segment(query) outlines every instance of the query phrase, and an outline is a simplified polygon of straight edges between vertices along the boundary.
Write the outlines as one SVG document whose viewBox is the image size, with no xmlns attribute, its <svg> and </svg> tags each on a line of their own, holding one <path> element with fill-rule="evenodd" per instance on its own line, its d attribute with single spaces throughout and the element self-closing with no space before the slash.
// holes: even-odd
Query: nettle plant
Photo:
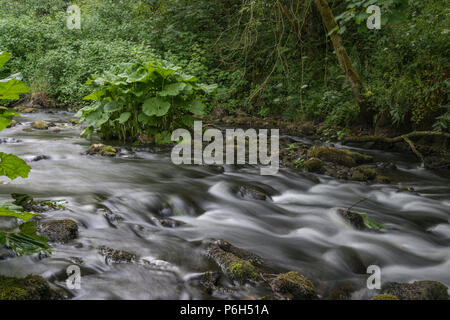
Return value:
<svg viewBox="0 0 450 320">
<path fill-rule="evenodd" d="M 206 85 L 198 82 L 197 77 L 184 74 L 178 67 L 168 66 L 158 62 L 150 62 L 143 64 L 139 63 L 122 65 L 117 68 L 105 73 L 100 77 L 93 77 L 86 83 L 94 88 L 93 92 L 84 98 L 87 100 L 94 100 L 95 104 L 82 108 L 76 115 L 87 124 L 87 129 L 81 134 L 89 138 L 95 129 L 99 127 L 102 138 L 117 138 L 123 141 L 134 139 L 143 133 L 154 137 L 156 143 L 161 144 L 171 143 L 171 131 L 177 128 L 192 128 L 195 116 L 205 115 L 205 105 L 203 101 L 206 95 L 215 94 L 218 85 Z"/>
<path fill-rule="evenodd" d="M 5 217 L 16 218 L 23 222 L 20 225 L 9 230 L 0 229 L 0 244 L 11 249 L 19 255 L 44 252 L 51 253 L 51 248 L 47 243 L 48 239 L 37 234 L 37 227 L 35 222 L 29 220 L 37 214 L 26 212 L 22 206 L 16 201 L 14 202 L 0 202 L 0 218 Z M 12 154 L 7 154 L 0 151 L 0 176 L 5 176 L 14 181 L 17 177 L 27 178 L 31 168 L 20 158 Z M 20 94 L 28 92 L 29 88 L 22 82 L 20 74 L 14 74 L 4 79 L 0 79 L 0 100 L 14 100 L 19 99 Z M 17 112 L 8 109 L 4 107 L 0 107 L 0 132 L 10 125 L 14 116 L 20 116 Z M 0 70 L 9 61 L 10 55 L 5 52 L 0 52 Z"/>
</svg>

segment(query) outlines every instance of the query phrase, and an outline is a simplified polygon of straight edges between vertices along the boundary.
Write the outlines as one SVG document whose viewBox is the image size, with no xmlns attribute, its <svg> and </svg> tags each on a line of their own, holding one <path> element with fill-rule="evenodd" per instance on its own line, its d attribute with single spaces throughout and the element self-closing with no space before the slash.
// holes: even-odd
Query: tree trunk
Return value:
<svg viewBox="0 0 450 320">
<path fill-rule="evenodd" d="M 324 24 L 328 33 L 333 33 L 330 35 L 333 46 L 337 56 L 339 64 L 344 73 L 353 93 L 356 102 L 360 108 L 360 120 L 370 123 L 372 122 L 372 116 L 368 109 L 367 102 L 363 95 L 364 86 L 360 77 L 353 67 L 346 50 L 342 42 L 342 37 L 337 32 L 337 24 L 327 0 L 314 0 L 317 8 L 322 18 Z"/>
</svg>

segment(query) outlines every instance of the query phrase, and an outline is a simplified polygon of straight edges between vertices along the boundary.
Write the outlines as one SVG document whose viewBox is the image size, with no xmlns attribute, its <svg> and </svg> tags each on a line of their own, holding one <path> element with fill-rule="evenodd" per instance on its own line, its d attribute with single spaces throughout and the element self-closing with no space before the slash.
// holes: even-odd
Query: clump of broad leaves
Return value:
<svg viewBox="0 0 450 320">
<path fill-rule="evenodd" d="M 25 211 L 23 207 L 17 203 L 11 202 L 0 202 L 0 218 L 17 218 L 21 223 L 17 227 L 13 227 L 8 230 L 0 229 L 0 244 L 11 249 L 18 255 L 27 254 L 39 253 L 43 252 L 48 254 L 51 253 L 51 248 L 47 243 L 48 239 L 37 234 L 37 227 L 35 223 L 29 220 L 36 214 Z M 27 178 L 31 168 L 20 158 L 12 154 L 7 154 L 0 151 L 0 176 L 5 176 L 12 180 L 20 177 Z M 29 88 L 22 82 L 20 74 L 15 74 L 4 79 L 0 79 L 0 100 L 15 100 L 20 98 L 20 94 L 28 92 Z M 0 106 L 0 132 L 10 125 L 14 116 L 21 116 L 16 112 Z M 0 70 L 9 61 L 10 55 L 5 52 L 0 52 Z"/>
<path fill-rule="evenodd" d="M 179 68 L 162 64 L 158 62 L 125 64 L 105 73 L 100 77 L 94 77 L 86 82 L 95 90 L 84 99 L 95 101 L 92 105 L 85 107 L 78 112 L 77 116 L 88 125 L 83 135 L 89 138 L 93 131 L 99 127 L 102 138 L 117 138 L 121 140 L 132 140 L 143 133 L 154 137 L 156 143 L 161 144 L 171 143 L 171 131 L 178 128 L 192 128 L 195 117 L 205 115 L 205 107 L 204 101 L 207 95 L 214 94 L 217 89 L 217 85 L 200 84 L 197 77 L 183 74 Z"/>
</svg>

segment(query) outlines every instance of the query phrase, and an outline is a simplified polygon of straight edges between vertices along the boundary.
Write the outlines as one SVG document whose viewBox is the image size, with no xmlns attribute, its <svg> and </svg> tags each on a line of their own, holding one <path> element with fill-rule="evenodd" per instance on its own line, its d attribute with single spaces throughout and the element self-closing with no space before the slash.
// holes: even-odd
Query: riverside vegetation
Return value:
<svg viewBox="0 0 450 320">
<path fill-rule="evenodd" d="M 349 180 L 368 188 L 386 185 L 400 193 L 415 194 L 414 187 L 403 187 L 408 178 L 394 161 L 381 161 L 369 149 L 409 154 L 408 161 L 445 177 L 450 169 L 449 45 L 449 8 L 445 1 L 373 0 L 277 0 L 273 1 L 245 0 L 206 1 L 81 0 L 76 3 L 81 9 L 82 19 L 80 31 L 66 28 L 68 2 L 61 0 L 21 0 L 15 2 L 0 0 L 0 95 L 0 131 L 20 126 L 20 116 L 40 115 L 22 132 L 57 135 L 68 128 L 81 128 L 80 134 L 92 143 L 83 153 L 83 157 L 108 156 L 107 160 L 138 158 L 136 150 L 166 150 L 164 145 L 171 144 L 171 132 L 178 128 L 192 129 L 195 120 L 204 120 L 208 127 L 279 128 L 284 135 L 280 142 L 280 160 L 290 171 L 318 184 L 325 175 L 339 182 Z M 203 239 L 200 248 L 209 264 L 201 267 L 201 274 L 186 282 L 201 292 L 202 297 L 244 297 L 246 285 L 258 299 L 350 299 L 357 291 L 355 285 L 323 284 L 296 271 L 273 265 L 258 255 L 223 239 Z M 50 244 L 69 246 L 79 238 L 80 223 L 72 216 L 54 220 L 46 214 L 50 211 L 66 212 L 66 201 L 36 200 L 29 194 L 8 192 L 14 201 L 0 201 L 0 244 L 8 250 L 6 255 L 0 254 L 0 262 L 26 254 L 39 254 L 40 259 L 49 259 L 54 250 Z M 35 275 L 19 278 L 0 276 L 0 299 L 61 299 L 75 295 Z M 388 282 L 372 300 L 448 299 L 448 288 L 438 281 L 416 281 L 412 283 Z M 375 220 L 371 214 L 356 208 L 369 201 L 367 196 L 348 206 L 336 206 L 335 217 L 349 229 L 366 234 L 382 235 L 390 232 L 392 225 Z M 93 249 L 109 265 L 122 264 L 168 270 L 177 276 L 173 266 L 165 261 L 146 258 L 126 248 L 118 250 L 112 242 L 110 247 L 102 244 Z M 171 200 L 162 200 L 150 224 L 159 228 L 178 229 L 186 225 L 165 212 L 182 212 L 181 216 L 199 212 L 194 199 L 180 207 Z M 271 209 L 280 192 L 265 184 L 245 183 L 231 190 L 236 197 Z M 31 163 L 11 154 L 1 152 L 0 174 L 12 180 L 28 177 Z M 374 3 L 382 9 L 381 30 L 368 30 L 366 8 Z M 111 228 L 118 228 L 127 219 L 106 208 L 104 216 Z M 71 111 L 72 120 L 61 123 L 43 118 L 62 111 Z M 350 254 L 343 259 L 361 267 L 363 258 Z M 51 156 L 39 155 L 32 159 L 33 163 L 51 160 Z M 222 174 L 225 169 L 221 167 L 212 170 L 213 175 Z M 70 257 L 70 261 L 83 265 L 82 259 Z M 423 229 L 430 226 L 431 219 L 424 219 Z M 140 235 L 146 227 L 132 231 Z"/>
</svg>

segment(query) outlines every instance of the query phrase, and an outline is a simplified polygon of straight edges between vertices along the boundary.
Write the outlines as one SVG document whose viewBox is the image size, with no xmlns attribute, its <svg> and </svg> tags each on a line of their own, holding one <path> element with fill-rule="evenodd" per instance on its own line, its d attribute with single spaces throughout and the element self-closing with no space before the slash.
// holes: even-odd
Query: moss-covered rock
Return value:
<svg viewBox="0 0 450 320">
<path fill-rule="evenodd" d="M 239 258 L 240 258 L 247 261 L 256 266 L 262 265 L 263 261 L 262 258 L 255 254 L 251 252 L 241 248 L 234 246 L 230 243 L 222 239 L 218 239 L 220 240 L 215 241 L 215 245 L 216 245 L 225 251 L 233 254 Z"/>
<path fill-rule="evenodd" d="M 42 120 L 38 120 L 32 123 L 32 128 L 40 130 L 47 130 L 49 128 L 49 124 L 46 122 Z"/>
<path fill-rule="evenodd" d="M 240 258 L 234 254 L 226 251 L 220 248 L 217 244 L 214 244 L 209 247 L 207 254 L 211 259 L 215 261 L 217 265 L 221 268 L 222 272 L 231 280 L 236 281 L 240 283 L 244 283 L 249 281 L 256 280 L 258 276 L 258 272 L 257 268 L 248 261 Z"/>
<path fill-rule="evenodd" d="M 317 173 L 323 173 L 324 171 L 323 164 L 322 160 L 321 160 L 317 158 L 311 158 L 304 162 L 304 166 L 307 171 Z"/>
<path fill-rule="evenodd" d="M 115 249 L 104 246 L 100 246 L 98 249 L 100 255 L 104 256 L 107 263 L 131 263 L 136 262 L 137 258 L 136 254 L 128 252 L 129 251 Z"/>
<path fill-rule="evenodd" d="M 338 214 L 342 216 L 350 225 L 359 230 L 366 230 L 367 228 L 364 222 L 364 219 L 359 213 L 345 209 L 338 209 Z"/>
<path fill-rule="evenodd" d="M 112 157 L 116 155 L 117 151 L 116 149 L 111 146 L 106 145 L 102 144 L 92 144 L 88 149 L 87 153 L 91 155 L 96 154 L 98 154 L 104 156 L 108 156 Z"/>
<path fill-rule="evenodd" d="M 399 300 L 399 298 L 393 295 L 387 294 L 383 294 L 379 295 L 370 299 L 371 300 Z"/>
<path fill-rule="evenodd" d="M 448 300 L 448 288 L 443 284 L 437 281 L 419 281 L 412 283 L 398 283 L 394 282 L 388 283 L 382 288 L 382 293 L 396 296 L 401 300 Z"/>
<path fill-rule="evenodd" d="M 36 108 L 31 107 L 27 106 L 16 106 L 18 107 L 14 107 L 14 110 L 21 113 L 32 113 L 37 112 Z"/>
<path fill-rule="evenodd" d="M 373 157 L 363 154 L 357 152 L 353 152 L 348 150 L 331 147 L 321 146 L 315 146 L 310 148 L 308 152 L 308 157 L 312 157 L 320 159 L 323 161 L 326 161 L 339 164 L 348 167 L 353 167 L 359 164 L 369 163 L 373 161 Z"/>
<path fill-rule="evenodd" d="M 375 179 L 377 182 L 384 183 L 390 183 L 391 181 L 392 180 L 388 177 L 381 175 L 377 175 Z"/>
<path fill-rule="evenodd" d="M 30 275 L 24 278 L 17 278 L 2 276 L 0 276 L 0 300 L 53 300 L 62 298 L 56 291 L 52 290 L 46 280 L 39 276 Z"/>
<path fill-rule="evenodd" d="M 280 294 L 286 298 L 290 299 L 289 298 L 297 300 L 310 300 L 317 299 L 317 295 L 313 284 L 310 280 L 296 272 L 292 271 L 286 273 L 280 274 L 270 282 L 273 289 L 276 293 Z"/>
<path fill-rule="evenodd" d="M 359 212 L 353 211 L 347 209 L 340 208 L 337 213 L 342 216 L 350 225 L 359 230 L 365 230 L 378 231 L 387 227 L 378 222 L 368 217 L 367 213 L 363 212 Z"/>
<path fill-rule="evenodd" d="M 373 180 L 376 178 L 377 174 L 375 170 L 376 169 L 370 168 L 371 167 L 365 165 L 361 165 L 353 169 L 352 175 L 352 179 L 358 181 L 364 181 Z"/>
<path fill-rule="evenodd" d="M 255 185 L 243 185 L 238 187 L 238 191 L 237 192 L 239 196 L 245 199 L 254 200 L 266 200 L 271 198 L 270 194 L 264 189 Z"/>
<path fill-rule="evenodd" d="M 78 226 L 77 222 L 71 219 L 63 219 L 61 220 L 57 220 L 39 223 L 38 228 L 38 232 L 47 236 L 51 242 L 55 242 L 66 243 L 72 240 L 77 238 L 78 234 Z"/>
</svg>

